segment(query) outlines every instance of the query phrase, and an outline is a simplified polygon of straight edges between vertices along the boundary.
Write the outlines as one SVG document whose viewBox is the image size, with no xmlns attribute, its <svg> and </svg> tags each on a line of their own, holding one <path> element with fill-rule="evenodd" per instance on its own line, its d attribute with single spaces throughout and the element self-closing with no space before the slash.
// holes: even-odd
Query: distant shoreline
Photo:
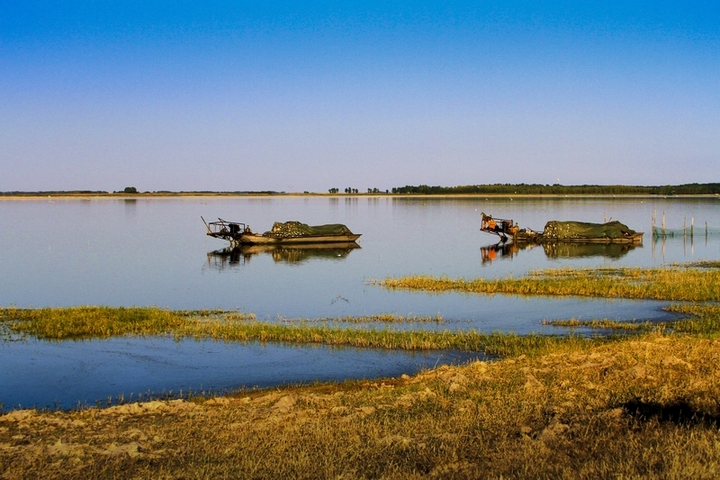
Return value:
<svg viewBox="0 0 720 480">
<path fill-rule="evenodd" d="M 291 192 L 271 190 L 199 191 L 141 191 L 134 187 L 126 187 L 120 191 L 88 190 L 0 191 L 0 198 L 79 198 L 156 198 L 179 197 L 279 197 L 293 196 L 341 198 L 366 197 L 372 198 L 387 197 L 397 198 L 420 197 L 424 198 L 439 197 L 468 198 L 485 197 L 489 198 L 508 197 L 548 198 L 559 197 L 597 197 L 601 198 L 624 197 L 650 198 L 655 197 L 697 197 L 720 196 L 720 183 L 689 184 L 650 186 L 624 185 L 573 185 L 507 184 L 488 184 L 464 185 L 449 187 L 421 185 L 415 186 L 409 185 L 382 190 L 375 188 L 368 188 L 366 193 L 354 188 L 347 188 L 342 192 L 337 188 L 331 188 L 324 192 Z"/>
<path fill-rule="evenodd" d="M 350 194 L 330 193 L 261 193 L 255 192 L 245 193 L 181 192 L 160 193 L 152 192 L 128 194 L 124 193 L 81 193 L 67 192 L 45 193 L 0 193 L 0 200 L 34 200 L 51 198 L 56 199 L 122 199 L 126 200 L 180 198 L 224 198 L 233 197 L 242 198 L 265 197 L 310 197 L 333 198 L 422 198 L 426 199 L 439 198 L 709 198 L 713 197 L 720 198 L 720 194 L 716 193 L 694 194 L 642 194 L 638 193 L 616 194 L 568 193 L 564 194 L 554 193 L 541 194 L 537 193 L 494 193 L 490 194 L 476 193 L 411 194 L 401 193 L 354 193 Z"/>
</svg>

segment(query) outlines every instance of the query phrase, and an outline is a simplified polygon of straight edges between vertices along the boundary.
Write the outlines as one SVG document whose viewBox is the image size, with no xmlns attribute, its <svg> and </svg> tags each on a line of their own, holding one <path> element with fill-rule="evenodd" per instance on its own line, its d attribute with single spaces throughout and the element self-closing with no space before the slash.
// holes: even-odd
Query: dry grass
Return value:
<svg viewBox="0 0 720 480">
<path fill-rule="evenodd" d="M 374 381 L 277 389 L 208 400 L 153 402 L 71 412 L 16 411 L 0 417 L 0 478 L 527 478 L 714 478 L 720 468 L 720 341 L 690 337 L 652 334 L 602 346 L 577 345 L 536 357 L 521 356 L 494 363 L 479 362 L 459 367 L 443 367 L 412 377 Z"/>
</svg>

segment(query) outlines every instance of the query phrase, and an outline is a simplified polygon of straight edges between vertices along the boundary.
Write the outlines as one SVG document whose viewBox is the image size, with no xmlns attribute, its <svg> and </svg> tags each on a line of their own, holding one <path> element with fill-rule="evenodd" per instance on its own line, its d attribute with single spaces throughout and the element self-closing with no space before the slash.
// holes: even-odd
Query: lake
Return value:
<svg viewBox="0 0 720 480">
<path fill-rule="evenodd" d="M 562 334 L 564 330 L 542 324 L 542 320 L 567 318 L 656 319 L 664 317 L 663 302 L 581 299 L 546 299 L 495 295 L 433 294 L 388 291 L 372 284 L 372 280 L 395 276 L 421 274 L 492 278 L 522 275 L 533 269 L 611 265 L 646 267 L 720 258 L 720 199 L 716 197 L 435 197 L 345 196 L 197 197 L 153 198 L 57 198 L 0 200 L 0 305 L 23 307 L 52 307 L 85 305 L 152 306 L 174 309 L 238 309 L 268 321 L 390 314 L 405 316 L 440 316 L 441 323 L 403 324 L 400 328 L 471 329 L 508 332 Z M 308 377 L 291 370 L 273 377 L 273 362 L 253 363 L 253 370 L 264 370 L 266 379 L 231 374 L 199 384 L 187 366 L 202 356 L 187 344 L 164 360 L 178 372 L 139 375 L 147 380 L 86 395 L 69 395 L 58 402 L 64 405 L 105 397 L 150 390 L 211 389 L 236 388 L 338 378 L 364 378 L 414 372 L 436 362 L 399 352 L 392 362 L 406 362 L 407 368 L 354 370 L 327 372 Z M 538 245 L 528 248 L 497 245 L 497 238 L 479 231 L 481 212 L 516 221 L 519 225 L 541 231 L 548 220 L 621 221 L 634 230 L 646 232 L 642 247 L 609 246 L 546 248 Z M 295 220 L 310 224 L 342 223 L 361 235 L 357 248 L 303 249 L 257 249 L 227 254 L 222 241 L 208 237 L 201 217 L 210 222 L 219 218 L 249 224 L 256 233 L 269 230 L 275 221 Z M 21 368 L 29 350 L 56 360 L 58 372 L 86 357 L 93 357 L 96 366 L 77 375 L 102 379 L 101 365 L 116 362 L 100 341 L 53 344 L 34 342 L 5 342 L 0 350 L 0 369 Z M 130 362 L 116 376 L 144 366 L 142 351 L 161 350 L 149 339 L 121 339 Z M 10 397 L 4 380 L 0 389 L 0 401 L 5 405 L 48 403 L 47 397 Z M 653 217 L 658 227 L 663 220 L 668 229 L 693 228 L 693 234 L 653 239 L 651 232 Z M 305 365 L 335 362 L 340 356 L 337 349 L 315 349 Z M 203 364 L 204 371 L 218 370 L 233 350 L 250 350 L 251 346 L 235 345 L 214 355 L 215 366 Z M 157 375 L 178 380 L 159 386 L 149 380 Z M 25 377 L 33 377 L 32 368 L 53 369 L 51 360 L 38 367 L 26 366 Z M 55 389 L 73 391 L 71 383 Z M 176 361 L 185 354 L 187 361 Z"/>
</svg>

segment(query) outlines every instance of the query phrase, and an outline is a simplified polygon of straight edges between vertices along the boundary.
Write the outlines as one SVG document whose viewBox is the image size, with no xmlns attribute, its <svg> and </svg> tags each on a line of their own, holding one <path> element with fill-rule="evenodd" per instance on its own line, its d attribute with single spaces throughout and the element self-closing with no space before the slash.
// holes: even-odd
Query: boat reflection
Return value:
<svg viewBox="0 0 720 480">
<path fill-rule="evenodd" d="M 600 256 L 613 259 L 618 259 L 623 257 L 636 248 L 641 247 L 641 245 L 631 244 L 618 244 L 614 243 L 606 244 L 587 244 L 565 243 L 557 242 L 559 243 L 544 244 L 542 245 L 546 255 L 551 258 L 575 258 Z"/>
<path fill-rule="evenodd" d="M 505 244 L 501 243 L 480 247 L 482 263 L 486 264 L 501 258 L 504 259 L 512 259 L 522 250 L 526 250 L 537 247 L 541 247 L 548 258 L 577 258 L 601 256 L 606 258 L 617 259 L 621 258 L 631 251 L 641 246 L 630 244 L 589 244 L 567 243 L 562 242 L 537 244 L 533 243 L 516 243 L 510 242 Z"/>
<path fill-rule="evenodd" d="M 301 244 L 281 245 L 247 245 L 208 252 L 208 265 L 215 268 L 222 269 L 228 267 L 232 267 L 249 263 L 253 256 L 268 254 L 277 263 L 299 264 L 310 260 L 323 260 L 340 261 L 345 259 L 353 250 L 362 248 L 355 242 L 337 242 L 335 243 Z"/>
<path fill-rule="evenodd" d="M 511 259 L 518 254 L 520 250 L 526 250 L 537 246 L 539 245 L 533 243 L 519 244 L 511 242 L 506 243 L 501 243 L 480 247 L 482 262 L 484 264 L 490 263 L 500 258 L 505 259 Z"/>
</svg>

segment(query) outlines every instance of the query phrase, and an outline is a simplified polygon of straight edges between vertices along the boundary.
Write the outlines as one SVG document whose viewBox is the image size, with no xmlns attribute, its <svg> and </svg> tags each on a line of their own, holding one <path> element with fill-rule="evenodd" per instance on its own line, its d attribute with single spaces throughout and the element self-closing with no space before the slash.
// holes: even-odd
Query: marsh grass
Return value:
<svg viewBox="0 0 720 480">
<path fill-rule="evenodd" d="M 639 268 L 589 268 L 575 269 L 569 268 L 534 271 L 522 278 L 488 279 L 478 278 L 472 279 L 425 276 L 409 276 L 372 281 L 371 283 L 389 289 L 418 290 L 435 293 L 454 291 L 467 293 L 560 296 L 581 296 L 611 298 L 643 299 L 702 302 L 720 300 L 720 270 L 711 264 L 701 266 L 673 266 L 662 268 L 643 269 Z"/>
<path fill-rule="evenodd" d="M 720 343 L 685 335 L 647 334 L 605 344 L 576 343 L 538 357 L 521 355 L 499 362 L 475 362 L 462 366 L 437 368 L 411 377 L 290 387 L 206 399 L 156 401 L 66 412 L 19 411 L 0 416 L 0 462 L 4 478 L 385 478 L 389 479 L 562 478 L 714 478 L 720 466 L 720 382 Z"/>
<path fill-rule="evenodd" d="M 252 320 L 255 316 L 232 311 L 228 312 L 216 310 L 208 311 L 174 311 L 151 307 L 137 307 L 127 308 L 121 307 L 83 306 L 81 307 L 28 309 L 14 308 L 0 308 L 0 321 L 9 326 L 12 331 L 32 335 L 42 339 L 51 340 L 98 338 L 126 335 L 156 335 L 169 334 L 178 329 L 201 329 L 209 323 L 217 323 L 219 316 L 229 321 Z"/>
<path fill-rule="evenodd" d="M 93 312 L 3 309 L 0 318 L 14 331 L 71 339 L 73 332 L 91 335 L 114 333 L 147 335 L 161 333 L 217 339 L 331 343 L 390 348 L 448 348 L 495 352 L 505 360 L 435 368 L 412 377 L 277 388 L 207 399 L 157 401 L 64 412 L 16 411 L 0 416 L 0 471 L 2 478 L 445 478 L 464 479 L 487 478 L 715 478 L 720 468 L 720 304 L 708 294 L 717 288 L 717 279 L 701 280 L 695 272 L 709 267 L 674 267 L 668 275 L 653 270 L 617 269 L 558 271 L 534 274 L 522 282 L 551 282 L 526 291 L 569 291 L 577 280 L 603 283 L 610 278 L 623 285 L 614 294 L 654 298 L 662 292 L 672 292 L 667 298 L 696 302 L 670 305 L 666 310 L 688 317 L 653 326 L 653 332 L 590 337 L 489 334 L 474 332 L 405 332 L 268 324 L 247 316 L 225 316 L 223 312 L 128 312 L 102 308 Z M 613 321 L 570 319 L 569 323 L 613 327 Z M 101 320 L 102 328 L 93 329 L 73 315 Z M 604 284 L 586 291 L 594 296 L 610 287 Z M 700 293 L 690 293 L 692 281 L 698 281 Z M 645 284 L 654 280 L 666 285 L 654 289 Z M 669 287 L 677 280 L 678 292 Z"/>
<path fill-rule="evenodd" d="M 304 326 L 322 324 L 364 324 L 368 325 L 377 324 L 385 325 L 400 324 L 426 324 L 430 323 L 443 324 L 445 319 L 439 314 L 431 316 L 406 316 L 382 313 L 381 314 L 361 316 L 325 317 L 317 318 L 293 318 L 279 317 L 277 323 L 287 325 Z"/>
<path fill-rule="evenodd" d="M 624 331 L 649 331 L 660 328 L 658 324 L 645 321 L 641 322 L 631 321 L 618 321 L 605 318 L 604 319 L 582 320 L 578 318 L 573 318 L 564 320 L 543 320 L 541 324 L 557 327 L 573 328 L 574 327 L 582 327 L 594 329 Z"/>
<path fill-rule="evenodd" d="M 440 324 L 444 323 L 442 316 L 438 314 L 433 316 L 405 316 L 385 313 L 376 315 L 362 316 L 351 316 L 324 318 L 312 321 L 339 323 L 370 323 L 393 324 L 433 323 Z"/>
<path fill-rule="evenodd" d="M 159 309 L 130 309 L 103 307 L 82 307 L 32 310 L 22 309 L 0 309 L 0 316 L 12 330 L 48 340 L 104 338 L 115 335 L 171 335 L 178 339 L 187 338 L 245 342 L 251 341 L 302 344 L 320 344 L 369 348 L 412 350 L 452 350 L 482 352 L 489 355 L 515 355 L 519 353 L 545 352 L 558 348 L 563 343 L 588 342 L 592 339 L 541 335 L 520 335 L 497 333 L 482 333 L 475 331 L 399 331 L 388 329 L 353 329 L 320 325 L 289 325 L 256 321 L 246 316 L 232 313 L 226 318 L 219 312 L 214 312 L 211 318 Z"/>
<path fill-rule="evenodd" d="M 677 304 L 666 307 L 666 310 L 675 313 L 686 315 L 682 320 L 668 322 L 668 327 L 674 331 L 678 332 L 703 335 L 720 335 L 720 304 Z"/>
</svg>

